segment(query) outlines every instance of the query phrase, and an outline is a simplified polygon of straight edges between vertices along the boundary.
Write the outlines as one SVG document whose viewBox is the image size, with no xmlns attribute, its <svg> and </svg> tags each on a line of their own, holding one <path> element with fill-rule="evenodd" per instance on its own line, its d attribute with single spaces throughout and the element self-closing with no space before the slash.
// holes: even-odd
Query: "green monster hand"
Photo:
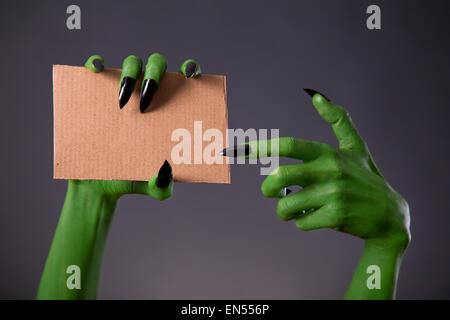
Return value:
<svg viewBox="0 0 450 320">
<path fill-rule="evenodd" d="M 140 181 L 73 180 L 69 180 L 66 197 L 61 214 L 41 280 L 37 299 L 95 299 L 100 275 L 102 257 L 107 238 L 108 231 L 114 215 L 115 208 L 120 197 L 126 194 L 140 194 L 149 195 L 155 199 L 164 200 L 171 196 L 173 187 L 172 168 L 167 160 L 158 171 L 148 182 Z M 144 72 L 141 94 L 140 108 L 141 112 L 145 112 L 151 104 L 152 97 L 158 88 L 167 66 L 165 57 L 156 53 L 150 56 Z M 121 109 L 126 105 L 134 90 L 136 82 L 141 73 L 142 63 L 138 56 L 131 55 L 123 61 L 122 73 L 119 85 L 119 105 Z M 182 66 L 180 72 L 188 78 L 200 75 L 200 68 L 197 62 L 189 58 Z M 104 68 L 104 59 L 98 55 L 93 55 L 87 61 L 85 66 L 96 73 L 102 72 Z"/>
<path fill-rule="evenodd" d="M 280 198 L 284 188 L 295 185 L 303 187 L 301 191 L 281 198 L 278 202 L 276 210 L 280 218 L 285 221 L 294 220 L 300 230 L 313 230 L 323 228 L 329 228 L 350 234 L 365 240 L 365 246 L 363 254 L 346 295 L 347 299 L 383 299 L 394 298 L 398 271 L 402 256 L 410 240 L 408 203 L 386 181 L 377 168 L 365 143 L 358 133 L 347 112 L 340 106 L 333 104 L 323 95 L 314 90 L 304 89 L 312 98 L 312 102 L 323 119 L 330 123 L 339 141 L 340 145 L 338 149 L 326 144 L 291 138 L 278 138 L 278 152 L 279 156 L 303 160 L 302 164 L 282 166 L 275 169 L 264 181 L 261 188 L 264 196 L 271 198 Z M 272 140 L 262 141 L 251 141 L 246 145 L 223 150 L 223 155 L 234 156 L 244 155 L 252 157 L 278 156 Z"/>
</svg>

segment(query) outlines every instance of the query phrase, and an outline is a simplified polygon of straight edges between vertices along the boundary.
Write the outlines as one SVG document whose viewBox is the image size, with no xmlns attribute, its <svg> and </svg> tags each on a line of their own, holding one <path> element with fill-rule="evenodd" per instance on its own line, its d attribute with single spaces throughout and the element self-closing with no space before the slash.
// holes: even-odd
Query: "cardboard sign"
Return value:
<svg viewBox="0 0 450 320">
<path fill-rule="evenodd" d="M 177 73 L 166 73 L 163 78 L 148 110 L 143 115 L 139 109 L 141 80 L 138 80 L 132 96 L 126 106 L 121 111 L 118 101 L 119 84 L 121 69 L 107 69 L 97 74 L 84 67 L 53 65 L 54 118 L 54 179 L 86 179 L 147 181 L 157 172 L 166 159 L 171 163 L 175 182 L 230 183 L 229 165 L 217 152 L 226 147 L 226 131 L 228 125 L 226 99 L 226 76 L 210 75 L 202 75 L 198 78 L 188 79 Z M 173 149 L 180 150 L 180 143 L 189 146 L 191 152 L 175 152 L 183 157 L 184 163 L 175 164 L 172 158 Z M 221 133 L 221 137 L 211 136 L 211 132 Z M 186 134 L 190 134 L 190 142 L 186 138 Z"/>
</svg>

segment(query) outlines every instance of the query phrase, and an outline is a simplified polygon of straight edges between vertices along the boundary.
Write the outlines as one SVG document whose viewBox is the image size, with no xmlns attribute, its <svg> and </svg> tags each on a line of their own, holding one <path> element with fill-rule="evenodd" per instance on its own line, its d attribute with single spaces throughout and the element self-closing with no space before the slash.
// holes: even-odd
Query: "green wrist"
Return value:
<svg viewBox="0 0 450 320">
<path fill-rule="evenodd" d="M 109 190 L 98 180 L 68 180 L 68 186 L 67 193 L 66 197 L 75 198 L 79 201 L 82 200 L 87 201 L 88 204 L 92 200 L 98 201 L 99 200 L 117 201 L 121 195 L 120 193 L 115 190 Z M 126 183 L 125 181 L 122 183 Z"/>
<path fill-rule="evenodd" d="M 366 239 L 365 242 L 366 246 L 376 248 L 381 251 L 388 251 L 386 250 L 402 253 L 405 251 L 408 246 L 410 241 L 410 234 L 406 231 L 404 232 L 398 232 L 392 233 L 384 237 Z"/>
<path fill-rule="evenodd" d="M 100 187 L 86 181 L 71 180 L 68 184 L 67 194 L 43 274 L 38 294 L 38 299 L 92 299 L 96 296 L 103 252 L 109 228 L 113 218 L 118 196 L 105 194 Z M 68 269 L 74 266 L 80 271 L 80 288 L 71 288 L 66 284 L 69 278 Z"/>
</svg>

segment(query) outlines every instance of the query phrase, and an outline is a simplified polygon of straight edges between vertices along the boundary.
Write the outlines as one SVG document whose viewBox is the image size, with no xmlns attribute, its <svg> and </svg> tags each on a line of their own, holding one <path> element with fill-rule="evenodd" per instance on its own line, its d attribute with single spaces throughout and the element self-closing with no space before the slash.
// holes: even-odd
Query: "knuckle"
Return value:
<svg viewBox="0 0 450 320">
<path fill-rule="evenodd" d="M 338 119 L 345 119 L 343 118 L 349 117 L 349 114 L 346 109 L 341 106 L 337 106 L 339 105 L 335 106 L 335 111 L 338 116 Z"/>
</svg>

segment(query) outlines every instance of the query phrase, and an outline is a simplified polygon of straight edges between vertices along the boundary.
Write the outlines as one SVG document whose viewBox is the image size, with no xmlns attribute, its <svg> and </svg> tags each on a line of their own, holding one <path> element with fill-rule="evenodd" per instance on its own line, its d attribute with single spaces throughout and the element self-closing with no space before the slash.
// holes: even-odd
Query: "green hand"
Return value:
<svg viewBox="0 0 450 320">
<path fill-rule="evenodd" d="M 302 164 L 282 166 L 275 169 L 262 183 L 262 192 L 266 197 L 279 198 L 281 190 L 292 185 L 302 186 L 302 190 L 282 198 L 278 201 L 276 210 L 280 218 L 285 221 L 294 220 L 300 230 L 313 230 L 323 228 L 329 228 L 356 236 L 365 240 L 364 252 L 345 298 L 362 299 L 384 299 L 394 297 L 398 270 L 402 255 L 410 240 L 409 221 L 409 210 L 407 202 L 390 186 L 379 172 L 365 143 L 358 133 L 346 111 L 341 107 L 330 102 L 322 95 L 313 90 L 307 90 L 312 97 L 313 104 L 319 113 L 332 126 L 341 146 L 337 149 L 326 144 L 290 138 L 279 138 L 279 156 L 303 160 Z M 248 157 L 271 156 L 277 155 L 271 149 L 271 141 L 253 141 L 248 143 L 250 148 Z M 369 276 L 366 269 L 372 265 L 379 266 L 381 271 L 381 288 L 370 289 L 366 282 Z"/>
<path fill-rule="evenodd" d="M 171 197 L 173 186 L 171 165 L 166 161 L 158 172 L 148 182 L 138 181 L 75 180 L 69 180 L 66 197 L 58 224 L 40 283 L 37 299 L 95 299 L 100 275 L 101 263 L 108 232 L 118 200 L 123 195 L 132 193 L 149 195 L 157 200 L 163 200 Z M 123 108 L 134 90 L 136 81 L 141 72 L 142 64 L 141 60 L 135 56 L 129 56 L 124 60 L 119 87 L 119 106 Z M 155 79 L 159 82 L 165 71 L 165 58 L 161 55 L 152 55 L 155 59 L 149 59 L 147 70 L 154 68 L 150 74 L 145 74 L 144 79 Z M 102 72 L 104 68 L 104 59 L 98 55 L 93 55 L 87 61 L 85 66 L 96 73 Z M 79 288 L 70 270 L 69 266 L 78 266 L 80 273 Z M 156 68 L 153 63 L 156 59 Z"/>
</svg>

